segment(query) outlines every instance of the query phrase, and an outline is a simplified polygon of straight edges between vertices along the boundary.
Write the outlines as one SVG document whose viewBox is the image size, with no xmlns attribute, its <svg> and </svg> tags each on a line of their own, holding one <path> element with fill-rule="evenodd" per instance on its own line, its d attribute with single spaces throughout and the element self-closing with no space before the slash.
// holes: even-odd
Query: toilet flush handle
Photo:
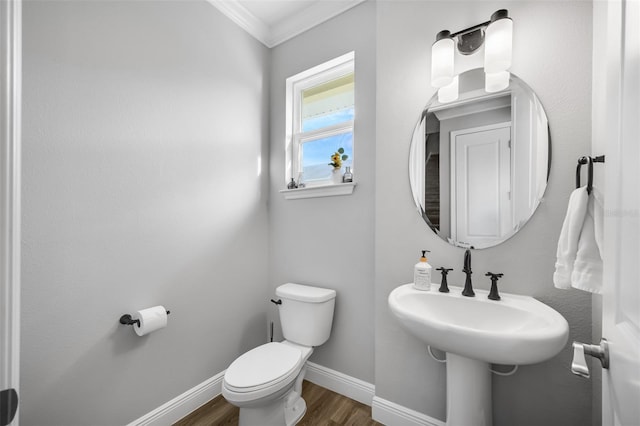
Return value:
<svg viewBox="0 0 640 426">
<path fill-rule="evenodd" d="M 280 299 L 277 300 L 277 301 L 273 299 L 271 299 L 271 302 L 277 305 L 281 305 L 282 304 L 282 300 Z"/>
</svg>

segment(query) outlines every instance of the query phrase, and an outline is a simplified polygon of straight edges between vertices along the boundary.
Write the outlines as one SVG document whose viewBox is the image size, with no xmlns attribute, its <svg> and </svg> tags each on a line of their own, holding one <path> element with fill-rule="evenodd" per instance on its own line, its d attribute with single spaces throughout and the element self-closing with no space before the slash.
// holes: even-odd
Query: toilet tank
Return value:
<svg viewBox="0 0 640 426">
<path fill-rule="evenodd" d="M 275 294 L 283 301 L 279 306 L 279 314 L 284 338 L 288 341 L 305 346 L 319 346 L 326 342 L 330 335 L 332 325 L 336 293 L 335 290 L 291 283 L 278 286 Z"/>
</svg>

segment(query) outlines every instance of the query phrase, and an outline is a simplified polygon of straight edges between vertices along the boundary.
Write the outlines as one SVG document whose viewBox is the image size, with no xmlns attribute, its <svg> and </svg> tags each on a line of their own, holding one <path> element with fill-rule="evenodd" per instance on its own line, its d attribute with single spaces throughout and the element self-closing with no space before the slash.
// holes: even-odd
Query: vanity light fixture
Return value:
<svg viewBox="0 0 640 426">
<path fill-rule="evenodd" d="M 450 32 L 446 30 L 437 33 L 436 40 L 432 46 L 431 79 L 432 86 L 439 88 L 447 86 L 453 82 L 454 76 L 454 42 Z"/>
<path fill-rule="evenodd" d="M 455 46 L 462 55 L 474 54 L 484 43 L 485 47 L 484 55 L 485 88 L 486 92 L 495 92 L 506 89 L 509 84 L 510 75 L 509 70 L 512 60 L 512 37 L 513 23 L 506 9 L 501 9 L 493 13 L 490 20 L 454 33 L 444 29 L 438 33 L 432 46 L 431 83 L 433 87 L 438 88 L 438 98 L 440 102 L 450 102 L 458 98 L 458 91 L 457 76 L 454 69 Z M 457 44 L 453 40 L 457 38 Z"/>
</svg>

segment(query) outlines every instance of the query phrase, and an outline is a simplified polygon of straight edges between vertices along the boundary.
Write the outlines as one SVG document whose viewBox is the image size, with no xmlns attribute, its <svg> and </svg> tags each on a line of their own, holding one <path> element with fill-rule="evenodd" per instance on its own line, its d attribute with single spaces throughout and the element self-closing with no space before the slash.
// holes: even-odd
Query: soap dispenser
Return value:
<svg viewBox="0 0 640 426">
<path fill-rule="evenodd" d="M 426 252 L 430 252 L 427 250 L 422 250 L 422 256 L 419 261 L 414 268 L 414 288 L 420 290 L 429 291 L 431 286 L 431 280 L 432 266 L 427 263 Z"/>
</svg>

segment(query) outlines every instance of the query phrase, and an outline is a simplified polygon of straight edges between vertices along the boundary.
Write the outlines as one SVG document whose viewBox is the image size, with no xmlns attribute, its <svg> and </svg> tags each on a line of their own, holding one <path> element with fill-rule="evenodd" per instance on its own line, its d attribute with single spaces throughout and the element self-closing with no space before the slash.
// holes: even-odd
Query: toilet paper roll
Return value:
<svg viewBox="0 0 640 426">
<path fill-rule="evenodd" d="M 138 336 L 142 336 L 167 326 L 167 310 L 162 306 L 155 306 L 153 307 L 137 311 L 132 315 L 133 319 L 137 319 L 140 321 L 140 325 L 134 324 L 134 330 Z"/>
</svg>

